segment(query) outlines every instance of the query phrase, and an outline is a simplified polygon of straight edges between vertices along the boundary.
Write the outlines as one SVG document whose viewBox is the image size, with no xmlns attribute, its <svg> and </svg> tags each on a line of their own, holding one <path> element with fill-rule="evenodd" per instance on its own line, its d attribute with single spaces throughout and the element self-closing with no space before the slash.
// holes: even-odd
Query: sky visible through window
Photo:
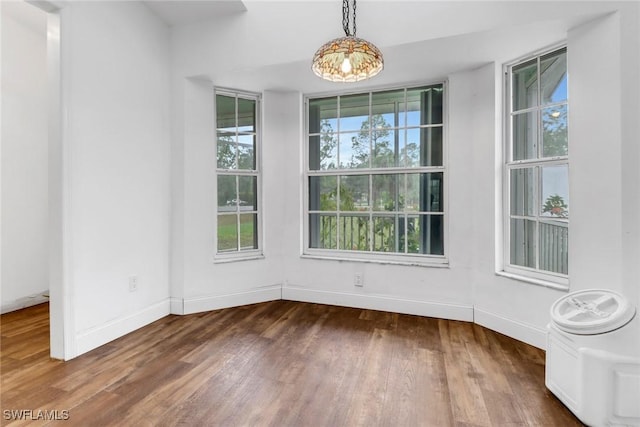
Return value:
<svg viewBox="0 0 640 427">
<path fill-rule="evenodd" d="M 420 111 L 410 111 L 406 113 L 399 114 L 400 123 L 394 123 L 394 118 L 393 114 L 381 114 L 385 121 L 388 127 L 379 129 L 389 129 L 390 133 L 385 139 L 392 143 L 394 137 L 392 132 L 399 132 L 398 138 L 400 143 L 400 148 L 411 142 L 418 144 L 420 136 L 420 130 L 417 126 L 420 126 Z M 340 160 L 340 164 L 344 165 L 350 161 L 355 155 L 351 142 L 352 138 L 360 136 L 363 123 L 369 121 L 369 116 L 361 116 L 340 117 L 339 152 Z M 334 117 L 333 119 L 326 119 L 331 126 L 332 132 L 337 132 L 337 121 Z M 406 129 L 406 141 L 405 138 L 405 129 L 395 129 L 404 125 L 405 115 L 407 121 L 407 125 L 417 127 Z M 376 128 L 370 130 L 375 133 Z M 339 155 L 335 151 L 334 156 Z"/>
</svg>

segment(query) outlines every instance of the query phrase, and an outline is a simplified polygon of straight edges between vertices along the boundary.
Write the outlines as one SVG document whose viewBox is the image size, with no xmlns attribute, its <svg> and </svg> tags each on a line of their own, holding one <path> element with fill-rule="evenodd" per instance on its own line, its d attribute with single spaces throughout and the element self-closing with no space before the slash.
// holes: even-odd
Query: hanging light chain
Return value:
<svg viewBox="0 0 640 427">
<path fill-rule="evenodd" d="M 347 37 L 350 36 L 349 23 L 349 0 L 343 0 L 342 15 L 343 16 L 342 23 L 345 34 Z"/>
<path fill-rule="evenodd" d="M 350 23 L 349 17 L 351 8 L 349 4 L 349 0 L 343 0 L 342 13 L 343 18 L 342 23 L 344 32 L 347 37 L 351 36 L 356 37 L 356 0 L 352 0 L 353 6 L 352 5 L 353 11 L 353 22 L 352 24 L 353 32 L 350 31 Z"/>
<path fill-rule="evenodd" d="M 356 0 L 353 0 L 353 36 L 356 37 Z"/>
</svg>

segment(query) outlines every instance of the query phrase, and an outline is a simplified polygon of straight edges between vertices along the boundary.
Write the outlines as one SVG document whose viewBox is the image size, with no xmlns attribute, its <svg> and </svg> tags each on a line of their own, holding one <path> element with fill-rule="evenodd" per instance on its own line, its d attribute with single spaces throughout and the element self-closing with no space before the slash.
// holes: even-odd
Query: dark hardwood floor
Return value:
<svg viewBox="0 0 640 427">
<path fill-rule="evenodd" d="M 32 410 L 30 418 L 49 416 L 69 419 L 33 423 L 81 426 L 117 425 L 122 426 L 567 426 L 583 425 L 544 387 L 544 352 L 474 324 L 383 312 L 286 301 L 277 301 L 192 315 L 167 317 L 66 363 L 49 359 L 48 332 L 48 308 L 46 304 L 1 316 L 1 404 L 3 425 L 26 425 L 33 422 L 9 420 L 13 410 Z"/>
</svg>

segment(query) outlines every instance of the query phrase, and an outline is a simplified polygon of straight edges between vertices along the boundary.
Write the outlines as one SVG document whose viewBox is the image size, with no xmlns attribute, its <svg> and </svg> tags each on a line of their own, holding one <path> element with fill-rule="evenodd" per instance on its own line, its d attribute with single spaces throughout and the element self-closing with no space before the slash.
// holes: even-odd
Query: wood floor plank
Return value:
<svg viewBox="0 0 640 427">
<path fill-rule="evenodd" d="M 62 362 L 48 359 L 48 306 L 44 304 L 0 316 L 0 405 L 2 410 L 69 410 L 69 421 L 38 422 L 34 425 L 97 426 L 330 426 L 511 426 L 578 426 L 582 425 L 544 386 L 544 352 L 495 332 L 469 323 L 367 310 L 285 301 L 276 301 L 183 316 L 169 316 L 70 361 Z M 33 425 L 30 420 L 1 420 L 0 425 Z"/>
<path fill-rule="evenodd" d="M 369 343 L 365 351 L 365 358 L 361 367 L 357 385 L 358 392 L 352 397 L 350 410 L 347 415 L 347 425 L 370 425 L 381 419 L 387 390 L 392 352 L 391 344 L 387 338 L 389 334 L 389 330 L 376 328 L 371 335 Z"/>
</svg>

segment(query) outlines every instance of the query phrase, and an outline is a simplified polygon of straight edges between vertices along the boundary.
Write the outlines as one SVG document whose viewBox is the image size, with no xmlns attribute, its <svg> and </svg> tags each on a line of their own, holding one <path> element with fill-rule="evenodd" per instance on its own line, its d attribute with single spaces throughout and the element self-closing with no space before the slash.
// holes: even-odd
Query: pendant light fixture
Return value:
<svg viewBox="0 0 640 427">
<path fill-rule="evenodd" d="M 313 58 L 312 69 L 315 74 L 323 79 L 335 82 L 355 82 L 367 79 L 376 75 L 383 69 L 384 63 L 382 54 L 376 46 L 366 40 L 356 37 L 356 0 L 351 0 L 352 8 L 349 0 L 343 0 L 342 17 L 343 28 L 346 36 L 329 41 L 318 49 Z M 353 17 L 352 32 L 350 26 L 350 17 L 351 11 Z"/>
</svg>

